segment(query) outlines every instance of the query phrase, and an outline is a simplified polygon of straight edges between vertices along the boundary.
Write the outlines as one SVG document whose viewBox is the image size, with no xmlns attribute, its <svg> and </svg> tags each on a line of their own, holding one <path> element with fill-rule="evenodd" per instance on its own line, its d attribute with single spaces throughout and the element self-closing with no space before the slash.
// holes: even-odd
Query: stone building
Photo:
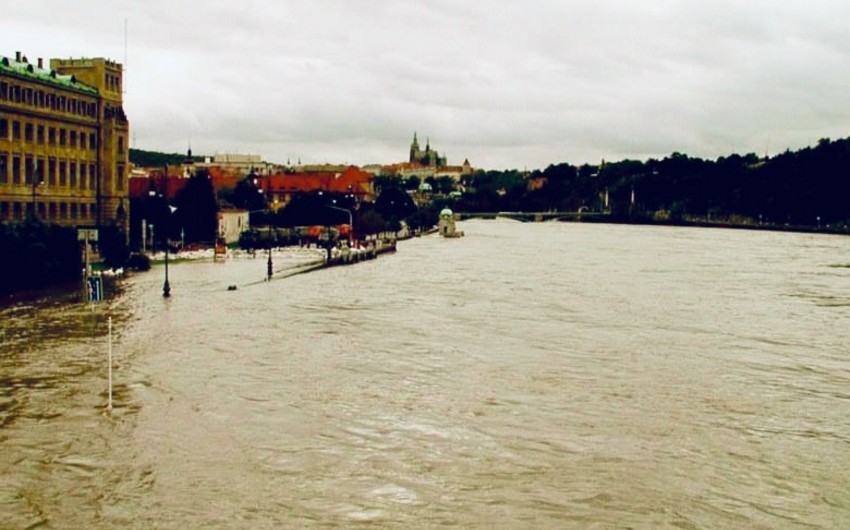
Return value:
<svg viewBox="0 0 850 530">
<path fill-rule="evenodd" d="M 412 163 L 420 164 L 424 166 L 440 168 L 446 166 L 446 156 L 440 156 L 438 152 L 431 149 L 429 140 L 426 140 L 426 146 L 424 150 L 420 149 L 416 132 L 414 135 L 410 148 L 409 162 Z"/>
<path fill-rule="evenodd" d="M 93 227 L 116 222 L 126 227 L 128 215 L 129 125 L 123 109 L 122 86 L 123 69 L 120 64 L 102 58 L 84 59 L 52 59 L 48 68 L 40 58 L 34 65 L 18 51 L 14 58 L 0 56 L 0 220 L 19 220 L 33 214 L 46 221 L 62 224 Z"/>
</svg>

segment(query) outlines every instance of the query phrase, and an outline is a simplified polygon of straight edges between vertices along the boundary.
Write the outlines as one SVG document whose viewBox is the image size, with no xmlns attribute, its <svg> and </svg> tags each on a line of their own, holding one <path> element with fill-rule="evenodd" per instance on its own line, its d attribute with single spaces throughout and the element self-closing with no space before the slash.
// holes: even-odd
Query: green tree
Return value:
<svg viewBox="0 0 850 530">
<path fill-rule="evenodd" d="M 375 202 L 375 208 L 385 220 L 389 220 L 393 218 L 397 220 L 403 219 L 410 215 L 416 211 L 416 207 L 411 198 L 404 190 L 398 187 L 390 187 L 382 190 Z"/>
<path fill-rule="evenodd" d="M 186 185 L 178 194 L 175 200 L 176 212 L 165 220 L 165 224 L 169 227 L 169 233 L 172 238 L 180 237 L 182 230 L 186 242 L 212 242 L 216 236 L 218 221 L 217 217 L 218 207 L 211 179 L 206 171 L 199 171 L 189 179 Z"/>
<path fill-rule="evenodd" d="M 104 263 L 107 267 L 114 268 L 118 268 L 125 267 L 130 257 L 130 251 L 127 243 L 126 232 L 118 225 L 113 224 L 102 227 L 99 231 L 98 238 L 98 248 Z"/>
<path fill-rule="evenodd" d="M 4 264 L 4 274 L 0 275 L 0 293 L 11 293 L 29 289 L 45 287 L 79 279 L 82 271 L 82 254 L 75 229 L 52 224 L 46 224 L 36 219 L 30 219 L 24 222 L 9 222 L 0 224 L 0 246 L 8 256 L 15 256 Z"/>
<path fill-rule="evenodd" d="M 452 177 L 448 176 L 441 176 L 436 179 L 436 184 L 435 191 L 442 194 L 447 194 L 455 190 L 456 185 L 455 181 Z"/>
<path fill-rule="evenodd" d="M 361 237 L 364 236 L 373 235 L 383 231 L 386 223 L 383 217 L 374 208 L 365 208 L 359 212 L 355 220 L 356 234 Z"/>
<path fill-rule="evenodd" d="M 257 176 L 252 173 L 242 180 L 238 181 L 234 189 L 232 200 L 233 205 L 239 208 L 251 211 L 263 210 L 267 208 L 267 200 L 264 194 L 257 184 Z"/>
<path fill-rule="evenodd" d="M 408 226 L 415 231 L 419 231 L 430 228 L 436 225 L 438 221 L 438 216 L 437 211 L 433 208 L 425 206 L 418 209 L 406 219 Z"/>
<path fill-rule="evenodd" d="M 404 189 L 414 191 L 418 190 L 421 183 L 421 179 L 418 176 L 412 175 L 405 180 L 404 185 Z"/>
</svg>

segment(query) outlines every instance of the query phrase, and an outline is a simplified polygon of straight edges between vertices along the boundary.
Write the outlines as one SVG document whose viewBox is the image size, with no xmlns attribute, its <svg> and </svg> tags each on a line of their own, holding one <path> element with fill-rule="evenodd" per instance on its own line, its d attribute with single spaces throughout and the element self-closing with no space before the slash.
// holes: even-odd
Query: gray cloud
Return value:
<svg viewBox="0 0 850 530">
<path fill-rule="evenodd" d="M 676 150 L 703 157 L 801 147 L 824 137 L 847 137 L 850 34 L 845 28 L 850 5 L 832 0 L 767 2 L 648 0 L 644 2 L 532 0 L 522 2 L 346 0 L 228 1 L 131 1 L 85 0 L 73 3 L 35 0 L 8 8 L 0 21 L 6 56 L 20 49 L 31 57 L 102 56 L 125 62 L 124 22 L 128 28 L 126 103 L 136 148 L 182 152 L 190 141 L 196 153 L 251 151 L 275 161 L 371 163 L 403 161 L 413 130 L 457 164 L 467 158 L 481 168 L 536 168 L 563 161 L 596 163 L 601 159 L 662 157 Z"/>
</svg>

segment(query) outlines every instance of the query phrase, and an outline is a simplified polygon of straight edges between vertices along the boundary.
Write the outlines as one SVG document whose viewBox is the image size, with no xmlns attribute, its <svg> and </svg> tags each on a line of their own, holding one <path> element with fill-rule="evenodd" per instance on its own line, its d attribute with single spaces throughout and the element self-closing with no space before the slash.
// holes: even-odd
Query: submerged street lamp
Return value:
<svg viewBox="0 0 850 530">
<path fill-rule="evenodd" d="M 165 249 L 165 278 L 163 288 L 163 297 L 167 298 L 170 297 L 171 291 L 168 275 L 168 256 L 169 252 L 168 247 L 168 242 L 166 238 Z"/>
<path fill-rule="evenodd" d="M 169 239 L 170 217 L 178 208 L 168 205 L 167 189 L 165 195 L 159 194 L 152 189 L 148 193 L 149 197 L 154 197 L 158 196 L 164 198 L 165 202 L 167 208 L 163 219 L 164 227 L 163 231 L 164 235 L 164 250 L 165 254 L 164 267 L 163 297 L 169 298 L 171 294 L 171 289 L 169 279 Z M 153 233 L 154 225 L 150 225 L 152 244 L 152 249 L 155 244 Z"/>
<path fill-rule="evenodd" d="M 271 281 L 273 273 L 272 252 L 272 236 L 271 221 L 271 217 L 270 213 L 267 214 L 268 232 L 268 250 L 267 273 L 267 281 Z"/>
<path fill-rule="evenodd" d="M 169 209 L 166 215 L 166 223 L 165 254 L 165 276 L 163 288 L 163 297 L 167 298 L 170 297 L 171 291 L 168 274 L 169 256 L 169 248 L 168 231 L 170 224 L 170 216 L 176 211 L 176 207 L 168 206 Z"/>
</svg>

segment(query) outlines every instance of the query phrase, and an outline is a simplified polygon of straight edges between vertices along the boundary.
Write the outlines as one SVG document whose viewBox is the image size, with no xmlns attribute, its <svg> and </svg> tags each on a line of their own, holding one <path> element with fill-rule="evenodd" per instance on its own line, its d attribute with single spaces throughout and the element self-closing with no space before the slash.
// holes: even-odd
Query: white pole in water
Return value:
<svg viewBox="0 0 850 530">
<path fill-rule="evenodd" d="M 112 319 L 110 316 L 108 319 L 108 411 L 112 412 L 112 394 L 113 396 L 112 383 Z"/>
</svg>

